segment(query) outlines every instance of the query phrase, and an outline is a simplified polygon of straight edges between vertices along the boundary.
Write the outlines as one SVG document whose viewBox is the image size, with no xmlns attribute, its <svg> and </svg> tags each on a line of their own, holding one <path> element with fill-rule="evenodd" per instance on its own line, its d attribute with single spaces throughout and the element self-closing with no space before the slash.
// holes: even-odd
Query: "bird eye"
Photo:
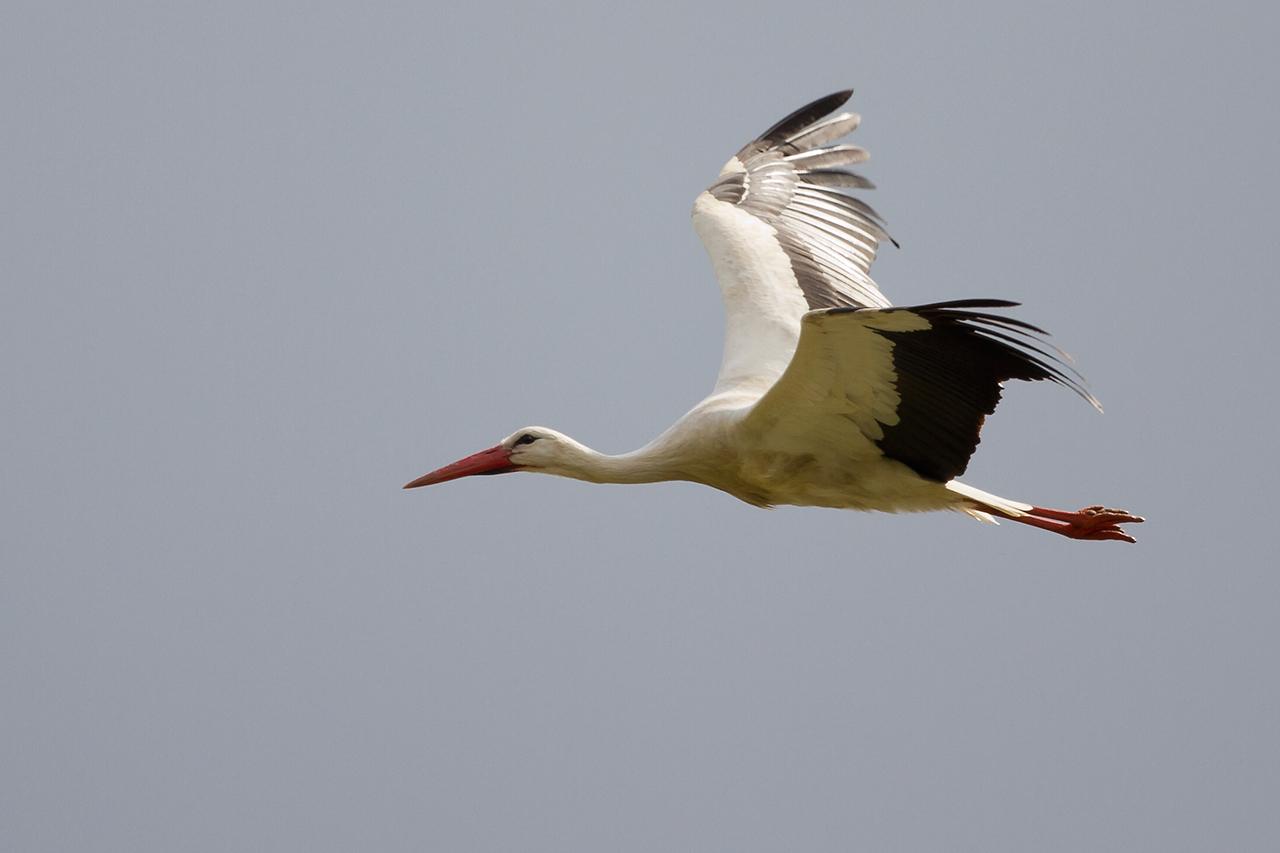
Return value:
<svg viewBox="0 0 1280 853">
<path fill-rule="evenodd" d="M 538 437 L 530 434 L 521 435 L 516 441 L 514 445 L 526 445 L 532 443 L 538 439 Z"/>
</svg>

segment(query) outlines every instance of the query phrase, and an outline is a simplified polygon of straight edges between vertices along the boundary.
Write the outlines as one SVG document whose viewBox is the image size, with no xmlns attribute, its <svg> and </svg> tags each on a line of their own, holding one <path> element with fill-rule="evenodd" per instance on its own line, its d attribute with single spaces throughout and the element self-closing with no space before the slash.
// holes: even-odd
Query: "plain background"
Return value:
<svg viewBox="0 0 1280 853">
<path fill-rule="evenodd" d="M 789 4 L 510 6 L 479 4 L 7 4 L 0 33 L 3 124 L 0 253 L 0 848 L 9 851 L 835 851 L 1274 851 L 1280 847 L 1280 580 L 1270 503 L 1276 474 L 1277 17 L 1262 4 Z M 691 484 L 609 488 L 519 474 L 402 493 L 401 483 L 529 424 L 550 424 L 610 453 L 642 445 L 711 388 L 723 321 L 709 265 L 687 222 L 691 200 L 743 142 L 804 101 L 852 84 L 877 205 L 904 246 L 884 253 L 874 275 L 895 302 L 1009 296 L 1075 354 L 1109 411 L 1102 418 L 1060 388 L 1018 384 L 991 423 L 966 480 L 1003 495 L 1069 508 L 1102 501 L 1147 515 L 1138 546 L 1077 542 L 949 515 L 902 517 L 791 509 L 763 512 Z"/>
</svg>

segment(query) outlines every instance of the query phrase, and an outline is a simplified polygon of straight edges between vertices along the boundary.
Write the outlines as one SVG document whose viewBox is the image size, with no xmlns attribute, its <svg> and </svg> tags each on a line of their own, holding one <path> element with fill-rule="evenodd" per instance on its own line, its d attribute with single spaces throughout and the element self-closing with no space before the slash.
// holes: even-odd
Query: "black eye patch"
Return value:
<svg viewBox="0 0 1280 853">
<path fill-rule="evenodd" d="M 538 437 L 530 434 L 524 434 L 517 439 L 514 444 L 517 445 L 525 445 L 530 444 L 539 439 Z"/>
</svg>

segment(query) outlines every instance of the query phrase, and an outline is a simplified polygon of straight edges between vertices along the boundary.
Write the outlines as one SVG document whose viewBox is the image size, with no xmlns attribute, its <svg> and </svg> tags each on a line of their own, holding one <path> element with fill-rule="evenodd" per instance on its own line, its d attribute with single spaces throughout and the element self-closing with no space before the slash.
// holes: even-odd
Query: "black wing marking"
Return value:
<svg viewBox="0 0 1280 853">
<path fill-rule="evenodd" d="M 1043 330 L 1014 318 L 972 309 L 1009 308 L 1019 304 L 1001 300 L 973 299 L 881 310 L 885 313 L 908 312 L 928 321 L 928 327 L 913 331 L 872 330 L 891 342 L 895 383 L 899 398 L 896 424 L 884 426 L 883 437 L 876 442 L 884 453 L 928 478 L 945 483 L 963 473 L 980 440 L 980 431 L 986 416 L 993 413 L 1001 397 L 1001 383 L 1006 380 L 1049 380 L 1068 387 L 1100 411 L 1101 407 L 1078 373 L 1066 363 L 1067 355 L 1042 342 Z M 872 309 L 838 308 L 827 313 L 865 312 Z"/>
</svg>

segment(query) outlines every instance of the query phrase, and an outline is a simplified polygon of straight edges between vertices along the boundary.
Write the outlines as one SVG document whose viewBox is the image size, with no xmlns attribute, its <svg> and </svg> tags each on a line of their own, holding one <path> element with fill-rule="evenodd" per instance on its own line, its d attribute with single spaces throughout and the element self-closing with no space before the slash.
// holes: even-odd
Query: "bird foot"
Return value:
<svg viewBox="0 0 1280 853">
<path fill-rule="evenodd" d="M 1141 523 L 1145 520 L 1124 510 L 1103 507 L 1099 505 L 1093 505 L 1074 512 L 1038 507 L 1034 507 L 1024 516 L 1016 517 L 1012 520 L 1072 538 L 1084 540 L 1115 540 L 1133 543 L 1137 540 L 1119 526 L 1123 524 Z"/>
</svg>

